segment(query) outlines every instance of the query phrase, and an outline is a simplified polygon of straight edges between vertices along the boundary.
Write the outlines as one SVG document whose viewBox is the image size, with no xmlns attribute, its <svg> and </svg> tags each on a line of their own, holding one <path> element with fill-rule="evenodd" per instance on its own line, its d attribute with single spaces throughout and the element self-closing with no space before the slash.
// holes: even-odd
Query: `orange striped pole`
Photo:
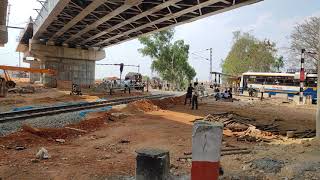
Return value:
<svg viewBox="0 0 320 180">
<path fill-rule="evenodd" d="M 223 129 L 223 124 L 218 122 L 214 122 L 196 121 L 193 127 L 192 148 L 192 159 L 191 180 L 217 180 L 219 177 L 220 159 L 222 139 Z"/>
</svg>

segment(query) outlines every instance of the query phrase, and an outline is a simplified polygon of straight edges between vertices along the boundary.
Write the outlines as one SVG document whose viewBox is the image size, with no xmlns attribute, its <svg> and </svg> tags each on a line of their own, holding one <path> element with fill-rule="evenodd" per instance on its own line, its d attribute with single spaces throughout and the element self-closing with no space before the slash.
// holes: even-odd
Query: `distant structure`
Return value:
<svg viewBox="0 0 320 180">
<path fill-rule="evenodd" d="M 168 1 L 158 0 L 124 0 L 120 1 L 100 0 L 89 1 L 79 0 L 48 0 L 44 1 L 39 1 L 43 7 L 35 21 L 31 20 L 21 34 L 17 51 L 23 52 L 25 57 L 34 57 L 34 61 L 26 61 L 33 68 L 38 68 L 53 69 L 59 72 L 56 78 L 44 75 L 31 81 L 39 80 L 47 86 L 55 87 L 61 81 L 68 81 L 85 86 L 89 86 L 94 83 L 95 75 L 95 62 L 105 58 L 105 53 L 104 48 L 130 40 L 142 35 L 159 31 L 206 17 L 255 3 L 262 0 L 208 0 L 204 1 L 194 0 L 172 0 Z"/>
</svg>

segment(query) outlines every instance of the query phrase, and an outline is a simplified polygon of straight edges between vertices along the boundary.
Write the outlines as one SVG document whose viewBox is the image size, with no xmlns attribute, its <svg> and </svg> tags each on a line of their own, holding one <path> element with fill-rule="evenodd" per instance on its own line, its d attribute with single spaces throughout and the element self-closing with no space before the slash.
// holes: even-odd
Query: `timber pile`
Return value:
<svg viewBox="0 0 320 180">
<path fill-rule="evenodd" d="M 260 130 L 260 128 L 253 125 L 253 121 L 254 123 L 256 119 L 244 117 L 232 112 L 228 113 L 229 112 L 224 112 L 222 113 L 214 113 L 210 114 L 203 118 L 194 120 L 193 122 L 200 120 L 212 122 L 220 122 L 224 124 L 224 129 L 232 132 L 232 135 L 236 136 L 238 141 L 257 142 L 263 141 L 266 142 L 270 142 L 270 140 L 276 138 L 271 132 L 267 132 L 266 130 L 275 130 L 276 126 L 272 125 L 274 124 L 268 125 L 264 125 Z"/>
<path fill-rule="evenodd" d="M 309 129 L 307 130 L 306 130 L 302 132 L 295 132 L 295 136 L 298 138 L 311 138 L 316 136 L 316 130 Z"/>
<path fill-rule="evenodd" d="M 221 154 L 219 155 L 224 156 L 231 155 L 244 154 L 248 154 L 252 152 L 253 151 L 247 148 L 241 148 L 237 147 L 233 148 L 227 148 L 225 147 L 221 149 Z M 188 159 L 192 160 L 192 152 L 186 152 L 185 151 L 184 156 L 180 157 L 178 157 L 177 161 L 181 161 L 184 162 L 188 161 Z"/>
<path fill-rule="evenodd" d="M 201 120 L 207 121 L 214 122 L 219 122 L 223 123 L 225 128 L 229 129 L 234 132 L 241 132 L 247 130 L 249 127 L 251 122 L 255 121 L 255 119 L 247 118 L 246 118 L 235 113 L 228 113 L 222 112 L 224 113 L 213 113 L 208 115 Z"/>
</svg>

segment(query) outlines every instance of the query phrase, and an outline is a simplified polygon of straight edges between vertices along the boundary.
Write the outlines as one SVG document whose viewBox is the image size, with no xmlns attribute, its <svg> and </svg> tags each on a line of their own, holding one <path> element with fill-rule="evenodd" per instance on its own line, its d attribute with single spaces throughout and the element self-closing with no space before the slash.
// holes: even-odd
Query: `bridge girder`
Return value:
<svg viewBox="0 0 320 180">
<path fill-rule="evenodd" d="M 95 47 L 103 48 L 135 38 L 142 35 L 158 31 L 202 18 L 261 1 L 262 0 L 89 0 L 85 1 L 81 0 L 53 0 L 58 1 L 56 9 L 53 7 L 51 12 L 47 11 L 47 18 L 43 18 L 44 15 L 38 17 L 39 20 L 35 23 L 33 40 L 39 40 L 42 42 L 63 46 L 88 48 Z M 43 8 L 46 8 L 47 2 Z"/>
</svg>

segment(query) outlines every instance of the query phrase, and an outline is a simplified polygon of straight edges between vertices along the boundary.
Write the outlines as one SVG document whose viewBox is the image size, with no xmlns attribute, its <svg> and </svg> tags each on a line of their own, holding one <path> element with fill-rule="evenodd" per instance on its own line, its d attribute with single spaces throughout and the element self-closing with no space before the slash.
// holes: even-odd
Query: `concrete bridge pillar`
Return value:
<svg viewBox="0 0 320 180">
<path fill-rule="evenodd" d="M 8 1 L 6 0 L 1 0 L 0 3 L 0 47 L 3 47 L 8 41 L 8 33 L 6 25 L 8 24 L 6 24 L 7 16 L 7 9 Z"/>
<path fill-rule="evenodd" d="M 105 51 L 101 50 L 93 49 L 86 50 L 84 49 L 72 48 L 57 46 L 51 46 L 39 44 L 34 44 L 30 43 L 29 46 L 28 55 L 35 58 L 35 62 L 29 61 L 31 67 L 37 68 L 57 70 L 57 74 L 54 76 L 48 74 L 44 74 L 40 75 L 40 80 L 44 85 L 48 87 L 52 87 L 71 88 L 72 83 L 78 84 L 83 87 L 88 87 L 94 84 L 95 76 L 95 61 L 105 59 Z M 30 78 L 33 82 L 38 77 L 32 74 Z"/>
</svg>

